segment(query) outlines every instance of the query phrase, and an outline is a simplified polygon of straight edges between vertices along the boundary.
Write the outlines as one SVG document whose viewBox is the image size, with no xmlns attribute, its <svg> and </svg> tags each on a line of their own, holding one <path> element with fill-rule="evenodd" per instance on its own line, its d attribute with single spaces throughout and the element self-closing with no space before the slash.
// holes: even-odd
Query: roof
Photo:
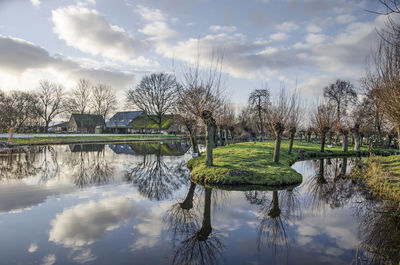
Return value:
<svg viewBox="0 0 400 265">
<path fill-rule="evenodd" d="M 69 123 L 68 121 L 64 122 L 61 122 L 55 123 L 51 126 L 48 128 L 56 128 L 58 127 L 67 128 Z"/>
<path fill-rule="evenodd" d="M 106 122 L 106 127 L 111 128 L 116 128 L 114 127 L 121 128 L 133 128 L 130 126 L 128 126 L 131 121 L 139 116 L 144 112 L 142 111 L 129 111 L 125 112 L 118 112 L 113 116 L 111 117 L 109 121 Z"/>
<path fill-rule="evenodd" d="M 141 115 L 135 119 L 128 125 L 132 127 L 132 128 L 139 129 L 158 129 L 159 127 L 157 123 L 152 119 L 151 118 L 152 114 L 151 116 L 150 114 L 148 118 L 146 115 Z M 161 126 L 161 129 L 165 130 L 169 128 L 173 123 L 173 115 L 164 115 Z"/>
<path fill-rule="evenodd" d="M 85 114 L 72 114 L 70 119 L 74 118 L 78 128 L 87 127 L 94 127 L 105 124 L 103 117 L 101 115 Z"/>
</svg>

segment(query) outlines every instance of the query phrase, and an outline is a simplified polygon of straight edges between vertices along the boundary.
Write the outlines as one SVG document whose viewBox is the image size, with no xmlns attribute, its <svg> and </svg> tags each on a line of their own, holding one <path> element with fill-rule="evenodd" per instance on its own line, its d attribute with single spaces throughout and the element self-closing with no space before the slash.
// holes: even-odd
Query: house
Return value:
<svg viewBox="0 0 400 265">
<path fill-rule="evenodd" d="M 95 133 L 95 130 L 96 126 L 105 126 L 104 118 L 100 115 L 84 114 L 72 114 L 69 121 L 68 128 L 68 132 L 83 133 Z"/>
<path fill-rule="evenodd" d="M 68 126 L 69 122 L 67 121 L 65 122 L 60 122 L 49 127 L 48 131 L 51 132 L 67 132 L 68 130 Z"/>
<path fill-rule="evenodd" d="M 143 111 L 129 111 L 125 112 L 118 112 L 113 116 L 111 117 L 109 121 L 106 122 L 106 126 L 108 130 L 114 133 L 132 133 L 133 131 L 132 132 L 133 127 L 129 125 L 132 121 L 133 120 L 144 113 Z"/>
<path fill-rule="evenodd" d="M 158 124 L 154 121 L 157 120 L 151 116 L 153 115 L 147 115 L 144 113 L 132 120 L 128 125 L 128 126 L 132 128 L 131 131 L 135 133 L 161 133 L 165 134 L 170 133 L 178 133 L 182 131 L 180 127 L 175 121 L 173 115 L 165 115 L 163 118 L 161 125 L 161 131 Z"/>
</svg>

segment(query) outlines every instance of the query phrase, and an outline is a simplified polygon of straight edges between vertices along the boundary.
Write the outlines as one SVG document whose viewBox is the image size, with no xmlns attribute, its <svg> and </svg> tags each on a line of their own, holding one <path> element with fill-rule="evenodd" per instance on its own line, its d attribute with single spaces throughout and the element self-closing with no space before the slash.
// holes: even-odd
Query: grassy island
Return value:
<svg viewBox="0 0 400 265">
<path fill-rule="evenodd" d="M 258 143 L 248 142 L 240 143 L 219 147 L 214 149 L 214 166 L 210 167 L 206 166 L 205 161 L 205 155 L 189 160 L 188 166 L 191 171 L 191 177 L 194 182 L 205 185 L 258 185 L 277 186 L 298 184 L 302 182 L 302 176 L 290 167 L 294 162 L 301 160 L 320 158 L 346 156 L 368 155 L 367 149 L 364 146 L 359 154 L 352 151 L 345 153 L 341 150 L 341 146 L 336 146 L 329 148 L 323 152 L 319 152 L 320 146 L 318 143 L 297 142 L 294 143 L 292 154 L 288 154 L 289 141 L 282 141 L 281 148 L 280 163 L 273 163 L 273 141 L 257 142 Z M 378 154 L 384 151 L 376 150 Z"/>
</svg>

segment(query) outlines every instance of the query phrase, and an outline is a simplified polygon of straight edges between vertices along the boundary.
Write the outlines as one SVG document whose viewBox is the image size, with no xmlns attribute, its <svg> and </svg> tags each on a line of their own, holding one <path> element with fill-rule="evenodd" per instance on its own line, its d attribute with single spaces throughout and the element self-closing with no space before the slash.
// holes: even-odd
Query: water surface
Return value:
<svg viewBox="0 0 400 265">
<path fill-rule="evenodd" d="M 336 159 L 298 162 L 292 166 L 303 175 L 303 183 L 297 187 L 288 189 L 282 188 L 269 191 L 230 191 L 206 188 L 191 183 L 186 165 L 189 147 L 188 142 L 76 145 L 64 145 L 37 147 L 36 153 L 0 155 L 0 264 L 377 264 L 387 259 L 398 263 L 400 245 L 399 218 L 392 214 L 386 203 L 377 201 L 360 185 L 344 177 L 358 163 L 357 159 Z"/>
</svg>

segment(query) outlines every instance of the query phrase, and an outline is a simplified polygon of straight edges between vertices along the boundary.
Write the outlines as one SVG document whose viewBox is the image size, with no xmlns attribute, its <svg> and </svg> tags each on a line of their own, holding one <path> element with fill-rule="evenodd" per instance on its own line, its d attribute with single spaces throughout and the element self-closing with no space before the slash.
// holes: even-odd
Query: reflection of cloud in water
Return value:
<svg viewBox="0 0 400 265">
<path fill-rule="evenodd" d="M 13 213 L 18 213 L 23 211 L 28 210 L 32 207 L 44 202 L 49 196 L 56 195 L 61 193 L 71 188 L 62 186 L 51 188 L 45 186 L 29 185 L 21 183 L 19 184 L 11 184 L 4 186 L 0 186 L 0 213 L 6 212 Z"/>
<path fill-rule="evenodd" d="M 82 250 L 73 250 L 73 252 L 71 253 L 73 256 L 72 260 L 80 264 L 88 263 L 93 261 L 97 259 L 97 258 L 91 251 L 91 249 L 84 249 Z"/>
<path fill-rule="evenodd" d="M 31 243 L 28 249 L 29 252 L 32 253 L 37 251 L 38 250 L 38 246 L 37 243 Z"/>
<path fill-rule="evenodd" d="M 56 262 L 56 258 L 55 254 L 50 254 L 46 256 L 45 256 L 42 261 L 42 265 L 52 265 Z"/>
<path fill-rule="evenodd" d="M 80 204 L 65 210 L 52 221 L 52 228 L 49 236 L 49 240 L 59 244 L 72 247 L 77 246 L 82 246 L 91 244 L 101 237 L 105 231 L 110 231 L 118 228 L 121 222 L 128 219 L 132 213 L 132 202 L 124 197 L 120 197 L 104 199 L 98 202 L 91 201 L 86 203 Z"/>
</svg>

